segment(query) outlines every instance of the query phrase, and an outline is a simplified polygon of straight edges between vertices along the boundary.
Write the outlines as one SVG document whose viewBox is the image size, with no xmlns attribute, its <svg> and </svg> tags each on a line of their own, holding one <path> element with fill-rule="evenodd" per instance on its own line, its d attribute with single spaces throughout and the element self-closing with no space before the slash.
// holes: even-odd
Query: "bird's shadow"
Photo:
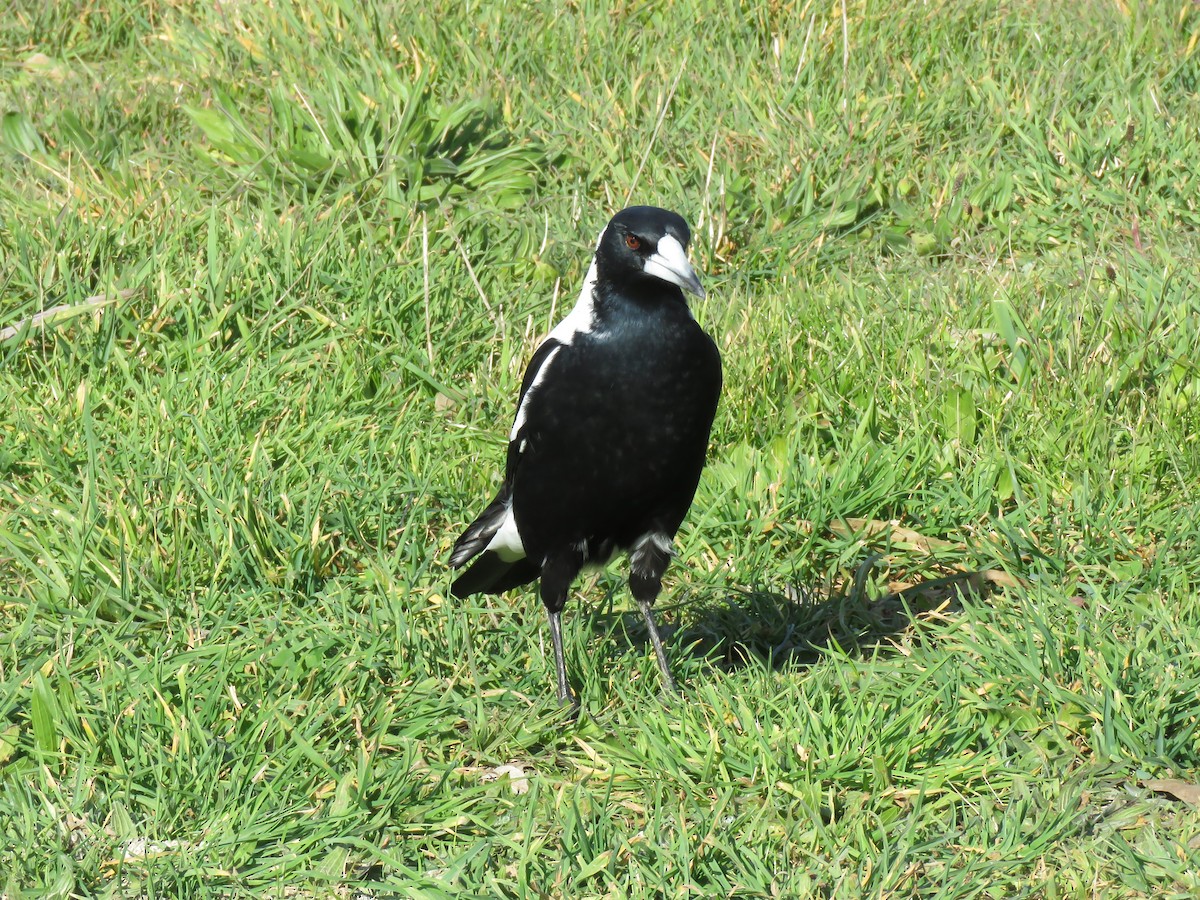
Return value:
<svg viewBox="0 0 1200 900">
<path fill-rule="evenodd" d="M 728 671 L 755 664 L 777 669 L 811 666 L 833 647 L 850 654 L 867 654 L 904 635 L 921 634 L 920 623 L 955 616 L 966 602 L 984 601 L 994 588 L 984 571 L 966 571 L 926 580 L 876 598 L 868 598 L 859 584 L 840 591 L 822 591 L 791 586 L 784 589 L 740 589 L 709 593 L 693 591 L 675 603 L 662 604 L 659 609 L 660 630 L 672 657 L 688 654 L 706 665 Z M 646 630 L 640 612 L 614 609 L 613 598 L 620 585 L 613 585 L 603 606 L 594 608 L 590 615 L 592 627 L 611 636 L 593 649 L 618 656 L 648 647 Z"/>
</svg>

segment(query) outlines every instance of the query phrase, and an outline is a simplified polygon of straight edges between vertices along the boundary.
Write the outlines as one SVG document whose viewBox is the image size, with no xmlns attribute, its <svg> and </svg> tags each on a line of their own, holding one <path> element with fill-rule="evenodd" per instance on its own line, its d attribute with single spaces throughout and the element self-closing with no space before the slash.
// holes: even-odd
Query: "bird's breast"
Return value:
<svg viewBox="0 0 1200 900">
<path fill-rule="evenodd" d="M 693 320 L 678 327 L 610 329 L 580 336 L 551 362 L 553 367 L 530 401 L 526 430 L 527 441 L 515 481 L 516 516 L 526 548 L 536 555 L 567 536 L 592 542 L 614 541 L 619 547 L 650 530 L 673 533 L 691 501 L 703 462 L 720 386 L 720 361 L 714 344 Z"/>
</svg>

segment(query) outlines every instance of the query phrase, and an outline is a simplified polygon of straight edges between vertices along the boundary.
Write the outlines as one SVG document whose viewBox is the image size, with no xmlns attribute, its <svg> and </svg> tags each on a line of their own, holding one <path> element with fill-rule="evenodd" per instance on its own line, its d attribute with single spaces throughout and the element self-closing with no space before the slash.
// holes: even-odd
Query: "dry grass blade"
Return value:
<svg viewBox="0 0 1200 900">
<path fill-rule="evenodd" d="M 60 304 L 41 311 L 28 317 L 13 325 L 0 329 L 0 341 L 8 340 L 28 330 L 43 329 L 57 322 L 91 312 L 95 312 L 121 300 L 127 299 L 137 293 L 132 288 L 109 294 L 101 294 L 90 296 L 75 304 Z"/>
</svg>

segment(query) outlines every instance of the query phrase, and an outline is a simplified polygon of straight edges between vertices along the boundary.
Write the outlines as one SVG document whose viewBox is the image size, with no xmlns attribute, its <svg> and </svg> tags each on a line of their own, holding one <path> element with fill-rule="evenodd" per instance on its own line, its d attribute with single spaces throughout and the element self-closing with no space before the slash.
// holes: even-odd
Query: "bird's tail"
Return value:
<svg viewBox="0 0 1200 900">
<path fill-rule="evenodd" d="M 528 558 L 522 558 L 511 562 L 501 559 L 499 555 L 492 551 L 484 551 L 469 568 L 451 584 L 451 594 L 457 598 L 463 598 L 478 593 L 498 594 L 533 581 L 540 573 L 540 567 Z"/>
<path fill-rule="evenodd" d="M 508 512 L 510 499 L 506 491 L 502 491 L 456 541 L 448 562 L 453 568 L 460 568 L 475 558 L 474 563 L 451 584 L 451 595 L 461 598 L 477 593 L 499 593 L 534 580 L 539 574 L 540 568 L 527 557 L 505 562 L 496 552 L 486 549 L 501 527 Z"/>
<path fill-rule="evenodd" d="M 449 559 L 450 567 L 459 568 L 483 551 L 501 527 L 508 509 L 509 499 L 506 491 L 502 491 L 460 536 L 455 543 Z"/>
</svg>

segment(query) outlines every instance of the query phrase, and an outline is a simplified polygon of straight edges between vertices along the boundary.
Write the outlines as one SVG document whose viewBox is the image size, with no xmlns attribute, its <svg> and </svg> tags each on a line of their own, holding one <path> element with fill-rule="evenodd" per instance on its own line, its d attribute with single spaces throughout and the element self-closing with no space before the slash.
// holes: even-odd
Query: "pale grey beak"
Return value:
<svg viewBox="0 0 1200 900">
<path fill-rule="evenodd" d="M 647 258 L 644 267 L 645 273 L 676 285 L 700 298 L 705 298 L 705 293 L 694 269 L 688 260 L 684 248 L 678 240 L 669 234 L 659 240 L 656 251 Z"/>
</svg>

